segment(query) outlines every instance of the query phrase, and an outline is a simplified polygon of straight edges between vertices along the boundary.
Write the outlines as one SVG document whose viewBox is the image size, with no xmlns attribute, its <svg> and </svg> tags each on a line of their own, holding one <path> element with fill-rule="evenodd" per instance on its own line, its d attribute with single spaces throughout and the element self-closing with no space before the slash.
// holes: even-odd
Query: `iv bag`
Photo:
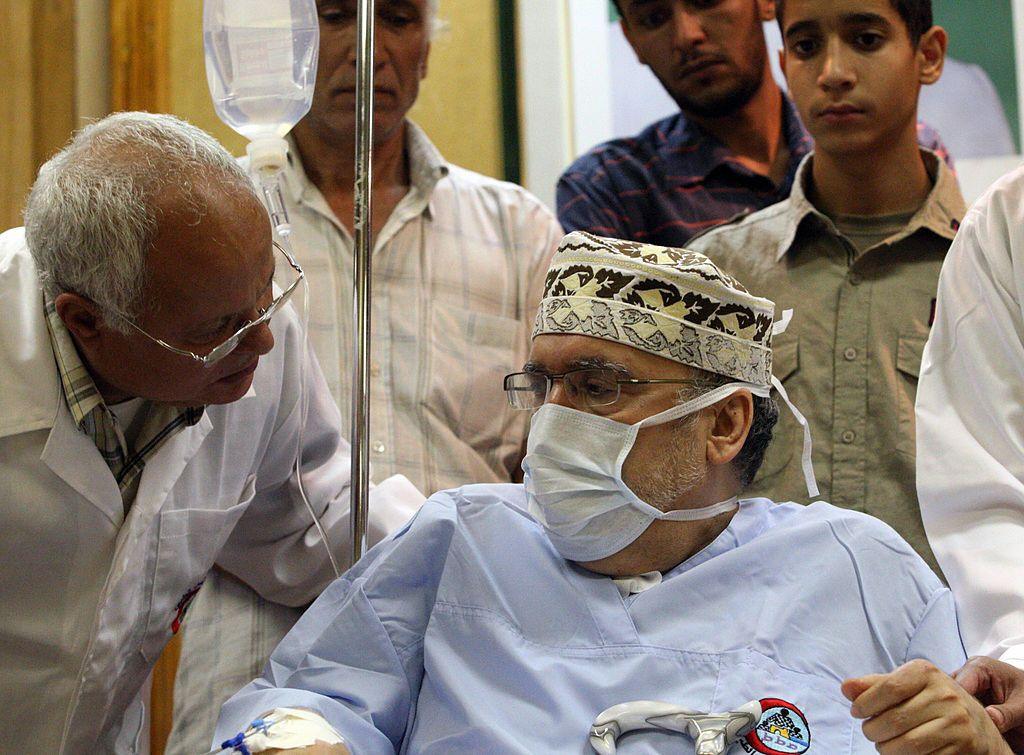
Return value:
<svg viewBox="0 0 1024 755">
<path fill-rule="evenodd" d="M 207 79 L 216 111 L 221 120 L 252 142 L 281 139 L 310 109 L 315 81 L 319 42 L 319 28 L 315 0 L 205 0 L 203 19 Z"/>
</svg>

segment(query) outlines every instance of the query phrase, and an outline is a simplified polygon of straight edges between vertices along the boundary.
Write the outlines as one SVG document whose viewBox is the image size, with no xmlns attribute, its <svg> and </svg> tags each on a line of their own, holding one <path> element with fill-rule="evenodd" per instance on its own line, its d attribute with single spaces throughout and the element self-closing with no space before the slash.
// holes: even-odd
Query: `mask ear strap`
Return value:
<svg viewBox="0 0 1024 755">
<path fill-rule="evenodd" d="M 634 425 L 639 428 L 662 424 L 683 417 L 710 406 L 742 389 L 746 389 L 757 395 L 770 396 L 770 389 L 756 384 L 738 381 L 726 384 L 655 415 L 644 419 Z"/>
<path fill-rule="evenodd" d="M 773 323 L 772 332 L 772 336 L 780 335 L 786 332 L 793 315 L 793 309 L 784 309 L 780 318 Z"/>
<path fill-rule="evenodd" d="M 794 417 L 803 429 L 802 467 L 809 498 L 815 498 L 820 494 L 814 474 L 812 462 L 812 440 L 809 425 L 805 417 L 790 400 L 785 389 L 779 380 L 773 375 L 771 379 L 772 386 L 776 389 Z M 781 317 L 773 323 L 772 332 L 773 336 L 780 335 L 786 331 L 793 317 L 793 309 L 786 309 L 781 312 Z"/>
</svg>

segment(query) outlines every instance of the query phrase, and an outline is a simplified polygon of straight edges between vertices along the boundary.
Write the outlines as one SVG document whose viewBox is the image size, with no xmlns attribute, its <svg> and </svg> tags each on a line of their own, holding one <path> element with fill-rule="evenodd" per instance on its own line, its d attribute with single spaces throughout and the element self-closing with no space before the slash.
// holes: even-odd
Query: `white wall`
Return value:
<svg viewBox="0 0 1024 755">
<path fill-rule="evenodd" d="M 564 166 L 570 161 L 573 149 L 572 128 L 573 114 L 568 31 L 568 0 L 517 0 L 518 79 L 521 111 L 523 185 L 554 210 L 554 186 Z"/>
</svg>

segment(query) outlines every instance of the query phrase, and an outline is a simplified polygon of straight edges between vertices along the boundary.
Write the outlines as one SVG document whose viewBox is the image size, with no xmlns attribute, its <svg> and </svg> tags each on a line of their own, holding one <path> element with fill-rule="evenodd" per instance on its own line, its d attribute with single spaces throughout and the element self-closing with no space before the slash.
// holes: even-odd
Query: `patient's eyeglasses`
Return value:
<svg viewBox="0 0 1024 755">
<path fill-rule="evenodd" d="M 538 372 L 519 372 L 506 375 L 504 379 L 504 388 L 510 407 L 519 410 L 535 410 L 546 402 L 554 381 L 561 380 L 568 398 L 577 409 L 590 409 L 610 406 L 619 400 L 622 385 L 675 384 L 691 384 L 696 381 L 689 379 L 642 379 L 624 378 L 620 372 L 613 368 L 582 368 L 555 375 Z"/>
<path fill-rule="evenodd" d="M 233 351 L 254 329 L 267 322 L 290 298 L 304 277 L 304 272 L 290 252 L 275 241 L 273 246 L 286 260 L 295 277 L 285 290 L 265 308 L 257 308 L 257 317 L 244 323 L 234 334 L 204 355 L 197 354 L 189 350 L 181 349 L 151 335 L 131 320 L 126 318 L 128 323 L 132 328 L 169 351 L 179 355 L 188 357 L 201 364 L 205 367 L 209 367 L 221 360 Z"/>
</svg>

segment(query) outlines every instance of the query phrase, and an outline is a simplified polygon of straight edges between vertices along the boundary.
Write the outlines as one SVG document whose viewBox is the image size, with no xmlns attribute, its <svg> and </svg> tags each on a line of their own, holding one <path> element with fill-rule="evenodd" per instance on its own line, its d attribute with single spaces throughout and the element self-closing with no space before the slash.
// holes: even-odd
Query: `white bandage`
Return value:
<svg viewBox="0 0 1024 755">
<path fill-rule="evenodd" d="M 246 739 L 246 746 L 250 752 L 255 753 L 277 748 L 285 750 L 311 746 L 318 742 L 329 744 L 345 744 L 344 738 L 319 714 L 308 710 L 289 708 L 276 708 L 262 718 L 266 721 L 273 721 L 272 725 Z"/>
</svg>

